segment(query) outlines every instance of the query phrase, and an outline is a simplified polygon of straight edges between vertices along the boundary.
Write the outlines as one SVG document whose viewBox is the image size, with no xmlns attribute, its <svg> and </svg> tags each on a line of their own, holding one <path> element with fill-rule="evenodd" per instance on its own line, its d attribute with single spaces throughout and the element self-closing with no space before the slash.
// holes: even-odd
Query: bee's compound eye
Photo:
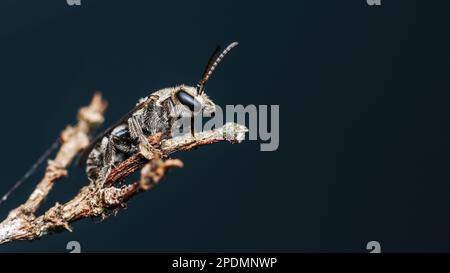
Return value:
<svg viewBox="0 0 450 273">
<path fill-rule="evenodd" d="M 186 92 L 182 90 L 181 90 L 177 93 L 177 97 L 180 102 L 184 105 L 188 107 L 192 112 L 197 111 L 201 109 L 201 105 L 199 101 L 197 100 L 192 96 Z"/>
</svg>

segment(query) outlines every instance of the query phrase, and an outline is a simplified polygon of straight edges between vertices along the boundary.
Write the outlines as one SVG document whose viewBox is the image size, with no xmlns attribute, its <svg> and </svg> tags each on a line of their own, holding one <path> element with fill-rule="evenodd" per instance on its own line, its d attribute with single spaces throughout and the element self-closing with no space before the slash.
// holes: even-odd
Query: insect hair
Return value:
<svg viewBox="0 0 450 273">
<path fill-rule="evenodd" d="M 20 179 L 16 181 L 14 185 L 4 194 L 0 200 L 0 204 L 1 204 L 7 200 L 9 196 L 23 184 L 29 177 L 35 173 L 38 169 L 50 156 L 52 152 L 60 146 L 60 141 L 58 137 L 52 144 L 38 159 L 28 170 Z"/>
</svg>

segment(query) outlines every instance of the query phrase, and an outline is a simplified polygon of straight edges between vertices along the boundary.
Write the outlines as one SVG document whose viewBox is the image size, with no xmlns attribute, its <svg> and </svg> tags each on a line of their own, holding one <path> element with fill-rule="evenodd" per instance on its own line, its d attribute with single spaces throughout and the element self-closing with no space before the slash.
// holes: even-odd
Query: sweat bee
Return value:
<svg viewBox="0 0 450 273">
<path fill-rule="evenodd" d="M 102 183 L 113 166 L 118 164 L 143 149 L 150 152 L 154 149 L 148 140 L 148 137 L 157 134 L 161 134 L 161 139 L 172 138 L 172 129 L 175 122 L 181 119 L 191 119 L 190 133 L 195 135 L 193 121 L 195 116 L 201 115 L 210 116 L 215 113 L 215 103 L 205 94 L 205 85 L 216 68 L 225 55 L 233 48 L 239 44 L 234 41 L 221 52 L 219 46 L 215 49 L 208 62 L 200 80 L 195 87 L 184 85 L 180 85 L 159 90 L 140 100 L 134 108 L 113 125 L 107 129 L 97 137 L 83 153 L 80 160 L 86 163 L 86 172 L 90 181 Z"/>
</svg>

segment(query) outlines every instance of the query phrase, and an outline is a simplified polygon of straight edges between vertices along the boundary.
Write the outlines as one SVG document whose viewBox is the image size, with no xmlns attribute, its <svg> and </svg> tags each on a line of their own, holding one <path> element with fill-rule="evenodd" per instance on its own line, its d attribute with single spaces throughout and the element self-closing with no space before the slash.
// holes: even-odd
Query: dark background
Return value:
<svg viewBox="0 0 450 273">
<path fill-rule="evenodd" d="M 366 252 L 367 241 L 380 241 L 383 252 L 450 252 L 450 185 L 449 40 L 450 6 L 448 1 L 383 1 L 380 7 L 368 6 L 365 0 L 341 1 L 120 1 L 82 0 L 82 6 L 68 6 L 64 0 L 27 1 L 3 0 L 0 5 L 0 78 L 2 129 L 0 193 L 6 191 L 52 142 L 67 123 L 74 122 L 77 109 L 88 102 L 94 90 L 101 90 L 110 103 L 106 122 L 111 123 L 132 108 L 139 98 L 161 88 L 183 83 L 195 85 L 214 46 L 237 40 L 240 44 L 221 65 L 207 87 L 207 92 L 217 104 L 280 104 L 280 148 L 275 152 L 259 152 L 259 141 L 247 141 L 239 146 L 222 143 L 175 156 L 185 161 L 185 169 L 171 171 L 164 182 L 156 188 L 131 200 L 127 209 L 103 221 L 86 219 L 73 224 L 74 231 L 47 236 L 36 242 L 16 242 L 0 246 L 0 252 L 66 252 L 67 241 L 80 241 L 83 252 L 255 251 L 337 252 Z M 58 182 L 43 208 L 69 200 L 85 182 L 84 170 L 72 167 L 69 179 Z M 17 192 L 0 209 L 0 217 L 4 218 L 9 210 L 24 201 L 39 178 L 40 172 Z"/>
</svg>

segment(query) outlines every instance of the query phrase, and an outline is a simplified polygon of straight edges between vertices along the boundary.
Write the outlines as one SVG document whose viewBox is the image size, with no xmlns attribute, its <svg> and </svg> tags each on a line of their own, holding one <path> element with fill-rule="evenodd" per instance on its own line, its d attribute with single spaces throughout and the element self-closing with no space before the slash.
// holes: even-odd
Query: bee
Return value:
<svg viewBox="0 0 450 273">
<path fill-rule="evenodd" d="M 79 160 L 86 165 L 86 171 L 89 181 L 102 184 L 113 167 L 138 152 L 151 153 L 156 150 L 149 141 L 149 137 L 156 134 L 160 134 L 162 139 L 173 138 L 173 124 L 182 119 L 191 119 L 190 130 L 191 134 L 195 137 L 194 124 L 194 118 L 199 115 L 210 116 L 215 113 L 215 103 L 205 94 L 205 86 L 215 69 L 226 54 L 239 43 L 233 42 L 221 52 L 219 46 L 215 49 L 208 62 L 200 80 L 195 87 L 183 85 L 161 89 L 140 100 L 133 109 L 93 140 L 88 148 L 86 148 Z"/>
</svg>

